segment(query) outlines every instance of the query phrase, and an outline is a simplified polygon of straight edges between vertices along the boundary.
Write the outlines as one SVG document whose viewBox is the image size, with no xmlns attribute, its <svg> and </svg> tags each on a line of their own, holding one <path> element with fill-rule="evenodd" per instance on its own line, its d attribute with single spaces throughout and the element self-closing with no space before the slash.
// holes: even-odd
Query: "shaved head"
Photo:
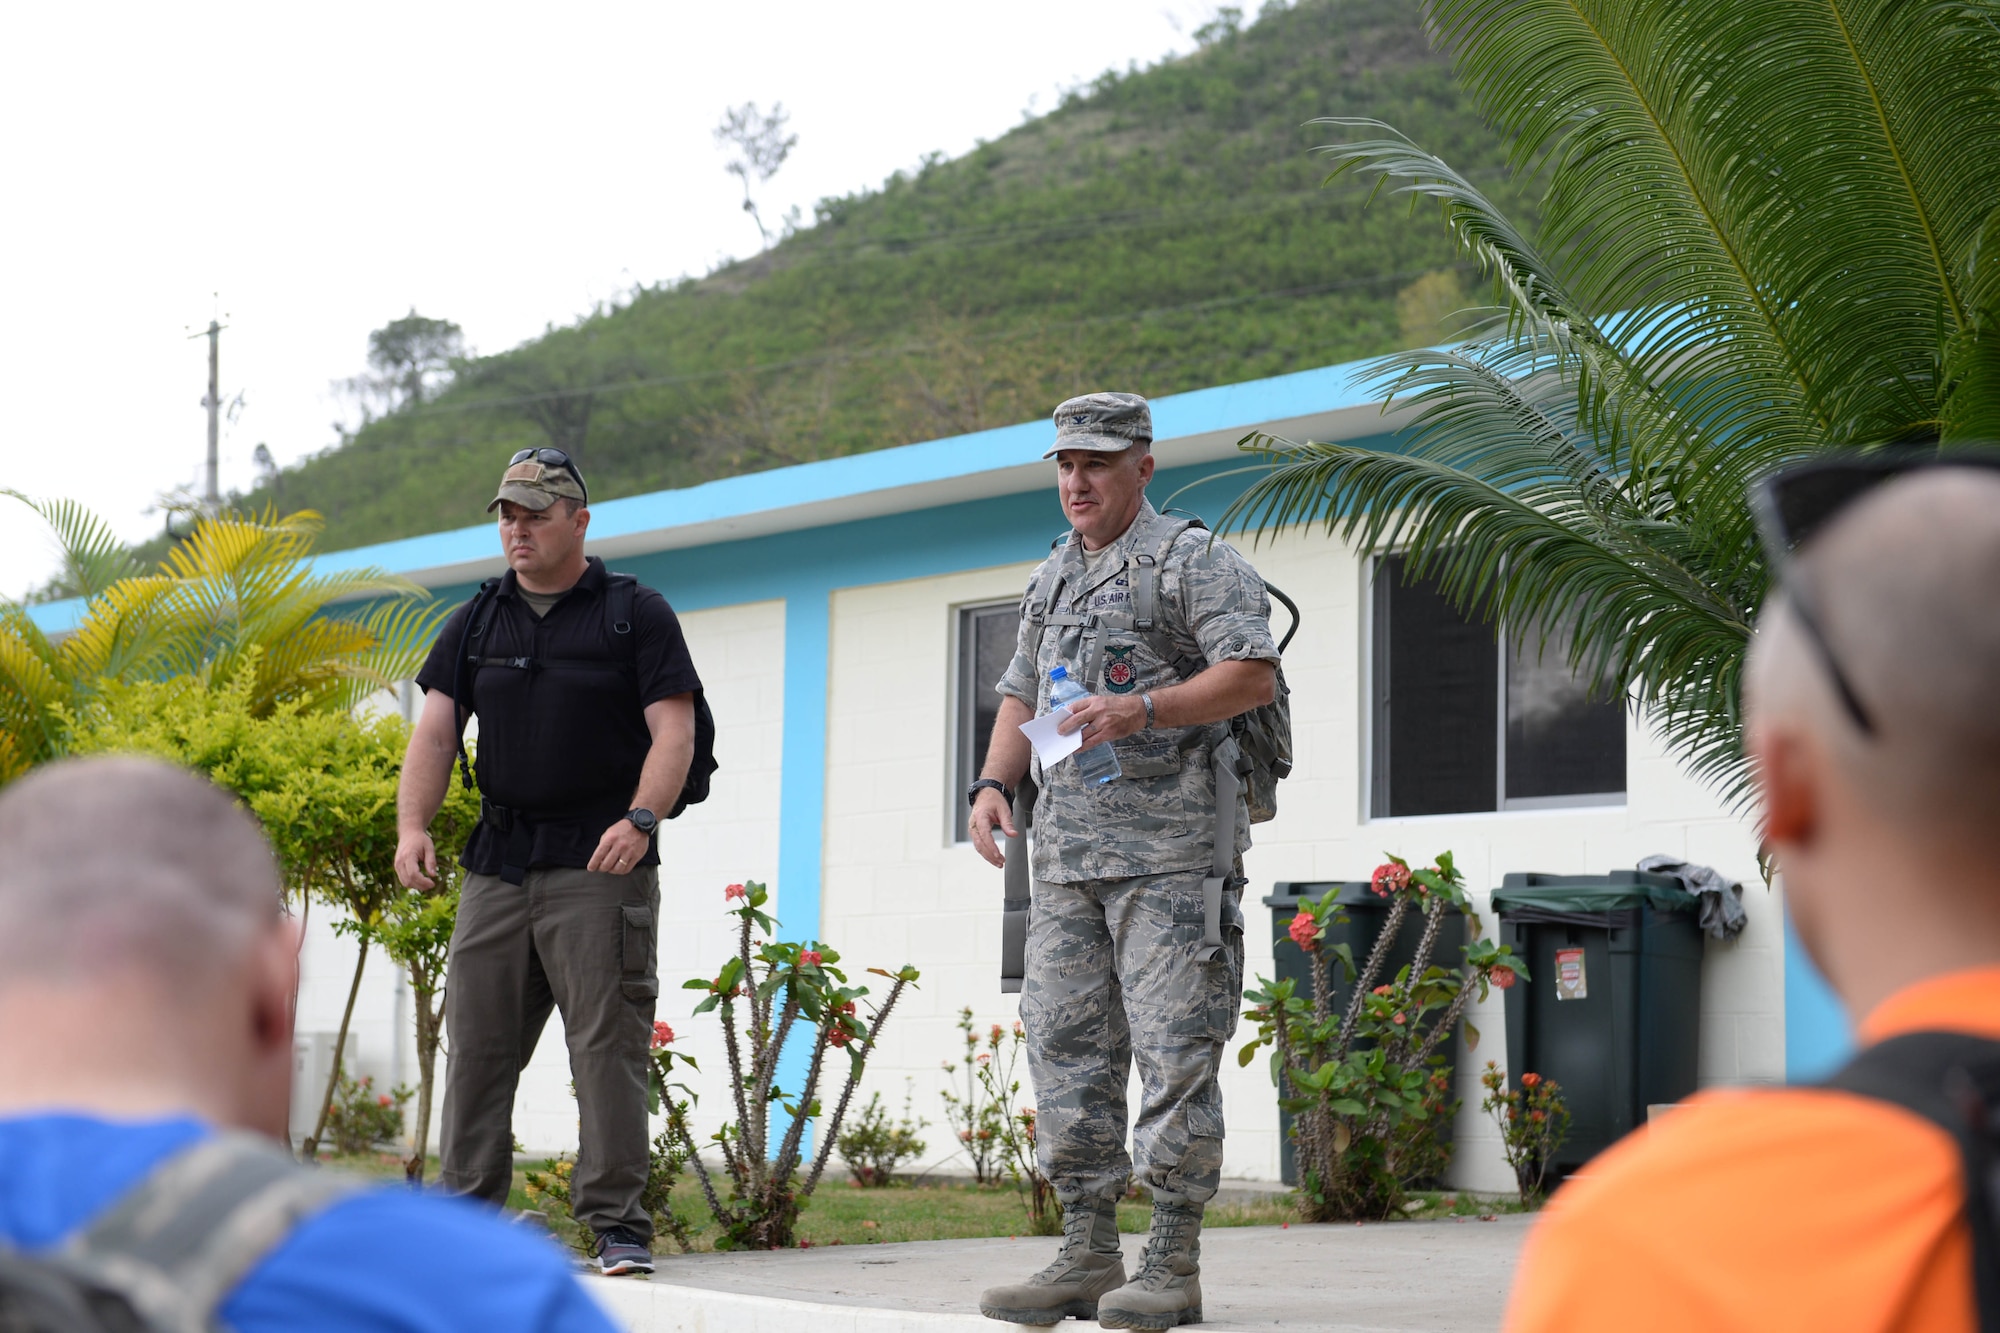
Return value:
<svg viewBox="0 0 2000 1333">
<path fill-rule="evenodd" d="M 1759 663 L 1752 685 L 1770 706 L 1808 710 L 1848 780 L 1876 807 L 1935 836 L 1987 835 L 2000 810 L 2000 476 L 1987 470 L 1928 470 L 1894 481 L 1860 500 L 1803 550 L 1795 568 L 1820 614 L 1828 643 L 1875 723 L 1875 735 L 1863 735 L 1841 709 L 1825 665 L 1790 615 Z"/>
<path fill-rule="evenodd" d="M 223 972 L 277 921 L 281 913 L 278 870 L 258 824 L 224 792 L 201 778 L 156 760 L 119 757 L 66 761 L 39 769 L 0 791 L 0 987 L 21 979 L 71 983 L 117 973 L 147 973 L 165 983 L 166 995 Z"/>
<path fill-rule="evenodd" d="M 1864 733 L 1842 704 L 1826 660 L 1782 591 L 1773 596 L 1759 624 L 1746 679 L 1746 741 L 1756 774 L 1767 844 L 1783 877 L 1788 912 L 1806 948 L 1858 1023 L 1892 994 L 1925 979 L 1960 969 L 2000 965 L 2000 867 L 1989 854 L 1992 827 L 2000 820 L 2000 476 L 1984 470 L 1938 468 L 1908 474 L 1859 499 L 1802 548 L 1786 578 L 1811 601 L 1829 650 L 1874 724 Z"/>
</svg>

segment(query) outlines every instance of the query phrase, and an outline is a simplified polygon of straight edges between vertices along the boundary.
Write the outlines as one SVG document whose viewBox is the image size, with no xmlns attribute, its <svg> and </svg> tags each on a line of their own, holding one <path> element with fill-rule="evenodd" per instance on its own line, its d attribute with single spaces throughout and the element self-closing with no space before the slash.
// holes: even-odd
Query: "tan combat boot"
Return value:
<svg viewBox="0 0 2000 1333">
<path fill-rule="evenodd" d="M 1159 1330 L 1200 1323 L 1203 1317 L 1199 1271 L 1199 1237 L 1204 1206 L 1197 1204 L 1156 1202 L 1148 1242 L 1138 1274 L 1125 1286 L 1104 1296 L 1098 1304 L 1098 1320 L 1104 1328 Z"/>
<path fill-rule="evenodd" d="M 980 1313 L 991 1319 L 1031 1325 L 1052 1325 L 1066 1318 L 1088 1319 L 1097 1318 L 1100 1297 L 1125 1285 L 1125 1272 L 1114 1207 L 1107 1204 L 1101 1208 L 1080 1205 L 1064 1207 L 1064 1240 L 1055 1261 L 1024 1283 L 987 1289 L 980 1295 Z"/>
</svg>

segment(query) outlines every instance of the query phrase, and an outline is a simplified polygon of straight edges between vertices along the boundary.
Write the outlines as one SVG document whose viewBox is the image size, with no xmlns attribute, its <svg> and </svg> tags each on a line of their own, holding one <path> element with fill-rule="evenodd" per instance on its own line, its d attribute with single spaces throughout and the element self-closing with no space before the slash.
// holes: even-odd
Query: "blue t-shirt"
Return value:
<svg viewBox="0 0 2000 1333">
<path fill-rule="evenodd" d="M 251 1270 L 221 1307 L 222 1322 L 239 1333 L 282 1333 L 295 1330 L 514 1333 L 613 1333 L 614 1325 L 581 1288 L 562 1254 L 545 1238 L 501 1222 L 485 1209 L 463 1201 L 391 1187 L 345 1197 L 304 1221 Z M 26 1252 L 53 1246 L 94 1219 L 166 1157 L 212 1132 L 192 1117 L 119 1123 L 80 1114 L 52 1114 L 0 1120 L 0 1238 Z"/>
</svg>

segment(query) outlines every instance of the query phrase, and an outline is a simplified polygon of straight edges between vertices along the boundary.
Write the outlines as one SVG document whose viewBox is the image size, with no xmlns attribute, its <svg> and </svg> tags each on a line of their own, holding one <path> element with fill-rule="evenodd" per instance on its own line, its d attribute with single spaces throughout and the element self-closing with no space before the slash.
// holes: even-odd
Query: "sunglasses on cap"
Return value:
<svg viewBox="0 0 2000 1333">
<path fill-rule="evenodd" d="M 588 486 L 575 462 L 564 450 L 554 447 L 522 448 L 511 457 L 509 466 L 532 460 L 547 465 L 563 468 L 573 476 L 584 493 L 584 505 L 588 507 Z"/>
<path fill-rule="evenodd" d="M 1771 569 L 1784 587 L 1790 607 L 1825 668 L 1847 715 L 1861 733 L 1872 737 L 1878 732 L 1872 716 L 1855 690 L 1831 644 L 1813 589 L 1792 565 L 1793 554 L 1849 506 L 1884 483 L 1912 473 L 1940 467 L 1968 467 L 2000 472 L 2000 452 L 1985 449 L 1942 453 L 1928 447 L 1891 447 L 1876 453 L 1830 457 L 1784 469 L 1753 485 L 1750 500 Z"/>
</svg>

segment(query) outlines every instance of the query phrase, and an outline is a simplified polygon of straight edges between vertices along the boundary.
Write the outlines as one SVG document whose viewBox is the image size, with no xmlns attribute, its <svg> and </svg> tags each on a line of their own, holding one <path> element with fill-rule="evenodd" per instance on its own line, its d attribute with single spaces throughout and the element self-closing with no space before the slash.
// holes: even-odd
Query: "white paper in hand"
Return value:
<svg viewBox="0 0 2000 1333">
<path fill-rule="evenodd" d="M 1070 716 L 1067 708 L 1058 708 L 1019 726 L 1020 731 L 1031 743 L 1042 766 L 1045 770 L 1078 751 L 1082 744 L 1081 730 L 1065 735 L 1058 731 L 1059 724 Z"/>
</svg>

